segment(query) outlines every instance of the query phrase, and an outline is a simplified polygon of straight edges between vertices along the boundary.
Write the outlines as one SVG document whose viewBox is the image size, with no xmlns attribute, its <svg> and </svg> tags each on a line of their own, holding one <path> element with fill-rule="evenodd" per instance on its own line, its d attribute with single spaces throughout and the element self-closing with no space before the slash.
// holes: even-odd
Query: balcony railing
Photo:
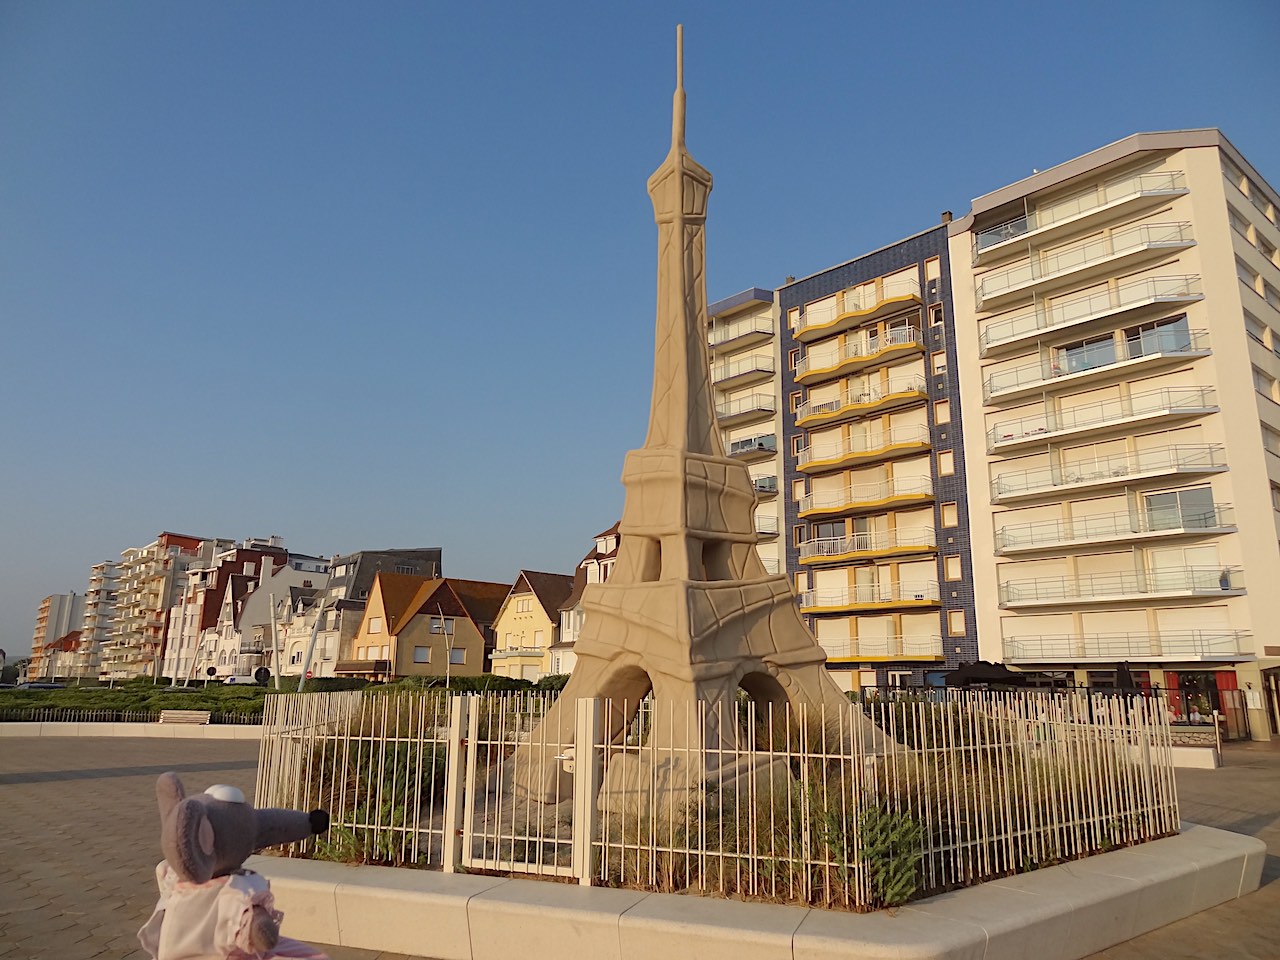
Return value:
<svg viewBox="0 0 1280 960">
<path fill-rule="evenodd" d="M 830 659 L 890 659 L 894 658 L 913 659 L 918 658 L 943 659 L 942 637 L 938 636 L 893 636 L 877 638 L 860 638 L 856 640 L 822 640 L 820 644 Z"/>
<path fill-rule="evenodd" d="M 778 558 L 774 557 L 761 557 L 760 560 L 767 573 L 772 575 L 776 575 L 780 573 L 781 566 Z"/>
<path fill-rule="evenodd" d="M 769 394 L 757 393 L 747 396 L 716 404 L 716 415 L 719 420 L 740 419 L 756 413 L 763 414 L 773 414 L 776 410 L 775 398 Z"/>
<path fill-rule="evenodd" d="M 1128 362 L 1149 358 L 1167 357 L 1182 358 L 1206 355 L 1210 352 L 1207 331 L 1179 329 L 1162 330 L 1156 329 L 1125 338 L 1117 345 L 1114 340 L 1101 342 L 1075 353 L 1062 353 L 1056 358 L 998 371 L 989 376 L 984 383 L 984 401 L 1001 400 L 1007 395 L 1041 389 L 1049 389 L 1054 382 L 1065 377 L 1079 379 L 1075 375 L 1102 370 Z"/>
<path fill-rule="evenodd" d="M 979 336 L 980 352 L 1058 328 L 1082 323 L 1149 304 L 1172 302 L 1188 302 L 1203 299 L 1199 275 L 1182 275 L 1150 278 L 1121 284 L 1112 289 L 1067 300 L 1054 302 L 1051 307 L 1038 306 L 1036 310 L 1007 319 L 988 324 Z"/>
<path fill-rule="evenodd" d="M 1170 171 L 1162 173 L 1139 174 L 1110 181 L 1066 201 L 1055 203 L 1047 209 L 1033 212 L 985 229 L 975 235 L 973 253 L 975 258 L 984 251 L 997 245 L 1131 199 L 1143 196 L 1159 196 L 1183 193 L 1187 190 L 1183 171 Z"/>
<path fill-rule="evenodd" d="M 857 313 L 868 313 L 886 301 L 908 297 L 920 298 L 919 282 L 914 278 L 903 277 L 882 283 L 878 290 L 865 290 L 856 295 L 846 291 L 842 307 L 832 302 L 819 307 L 806 309 L 795 329 L 797 334 L 813 328 L 833 325 L 838 318 Z"/>
<path fill-rule="evenodd" d="M 778 478 L 775 476 L 761 476 L 753 478 L 753 486 L 757 493 L 764 496 L 776 495 L 778 491 Z"/>
<path fill-rule="evenodd" d="M 1075 661 L 1092 660 L 1112 662 L 1131 660 L 1143 661 L 1158 659 L 1233 659 L 1245 654 L 1246 641 L 1252 636 L 1248 630 L 1197 630 L 1163 631 L 1157 633 L 1129 632 L 1078 634 L 1034 635 L 1003 640 L 1005 660 L 1034 662 L 1045 661 Z"/>
<path fill-rule="evenodd" d="M 1010 553 L 1052 546 L 1065 546 L 1175 534 L 1226 530 L 1234 527 L 1234 512 L 1230 504 L 1212 504 L 1203 506 L 1173 506 L 1168 508 L 1150 507 L 1147 512 L 1123 512 L 1061 520 L 1042 521 L 1001 527 L 996 531 L 995 544 L 998 553 Z"/>
<path fill-rule="evenodd" d="M 813 417 L 833 414 L 847 407 L 873 405 L 890 396 L 912 394 L 927 394 L 928 387 L 926 377 L 918 374 L 906 377 L 894 378 L 883 384 L 871 384 L 852 390 L 845 390 L 839 397 L 823 401 L 805 401 L 796 408 L 796 420 L 800 421 Z"/>
<path fill-rule="evenodd" d="M 732 441 L 728 444 L 728 453 L 729 457 L 750 458 L 757 455 L 777 453 L 776 434 L 764 434 Z"/>
<path fill-rule="evenodd" d="M 774 327 L 772 318 L 761 316 L 746 318 L 729 324 L 717 325 L 711 329 L 708 338 L 709 344 L 714 347 L 723 345 L 743 338 L 750 337 L 760 339 L 767 339 L 773 337 Z"/>
<path fill-rule="evenodd" d="M 862 585 L 834 589 L 805 591 L 801 596 L 801 607 L 810 609 L 899 604 L 934 603 L 939 601 L 938 583 L 934 581 L 912 581 L 908 582 Z"/>
<path fill-rule="evenodd" d="M 1090 574 L 1074 576 L 1030 578 L 1007 581 L 999 585 L 999 602 L 1002 607 L 1037 604 L 1054 604 L 1066 602 L 1096 602 L 1128 597 L 1170 595 L 1174 596 L 1235 594 L 1243 592 L 1242 571 L 1237 567 L 1207 566 L 1187 566 L 1138 571 Z"/>
<path fill-rule="evenodd" d="M 811 493 L 799 498 L 799 513 L 814 511 L 854 508 L 860 505 L 879 504 L 894 498 L 928 498 L 933 496 L 932 479 L 927 477 L 906 477 L 892 479 L 878 483 L 849 485 L 841 490 Z"/>
<path fill-rule="evenodd" d="M 772 375 L 775 370 L 773 357 L 761 356 L 756 356 L 728 362 L 716 364 L 712 367 L 712 380 L 716 385 L 731 381 L 752 378 L 764 379 Z"/>
<path fill-rule="evenodd" d="M 918 425 L 897 427 L 875 434 L 855 437 L 836 442 L 817 443 L 801 448 L 797 456 L 798 465 L 803 466 L 816 461 L 837 460 L 862 454 L 867 455 L 900 445 L 920 444 L 927 445 L 930 441 L 927 427 Z"/>
<path fill-rule="evenodd" d="M 882 333 L 856 337 L 836 348 L 813 351 L 796 363 L 795 374 L 797 379 L 817 371 L 833 369 L 856 360 L 871 358 L 895 347 L 915 346 L 924 344 L 920 329 L 915 324 L 886 330 Z"/>
<path fill-rule="evenodd" d="M 885 552 L 909 552 L 917 550 L 931 550 L 937 547 L 933 530 L 923 531 L 893 531 L 856 533 L 846 537 L 811 539 L 800 544 L 799 553 L 801 561 L 817 559 L 842 557 L 851 554 Z"/>
<path fill-rule="evenodd" d="M 1089 239 L 1038 255 L 1030 261 L 987 274 L 979 284 L 977 294 L 980 309 L 985 301 L 1057 277 L 1064 276 L 1113 259 L 1145 250 L 1188 246 L 1194 243 L 1190 222 L 1140 224 L 1116 230 L 1107 236 Z"/>
<path fill-rule="evenodd" d="M 778 517 L 774 516 L 758 516 L 755 517 L 755 529 L 757 533 L 762 536 L 777 536 L 779 529 Z"/>
<path fill-rule="evenodd" d="M 1148 475 L 1215 472 L 1227 469 L 1222 446 L 1217 444 L 1190 445 L 1174 445 L 1131 453 L 1100 456 L 1091 459 L 1066 462 L 1060 465 L 998 474 L 991 483 L 993 502 L 1079 485 L 1099 485 L 1122 482 Z"/>
<path fill-rule="evenodd" d="M 1072 408 L 998 423 L 988 432 L 988 449 L 993 450 L 1001 445 L 1062 432 L 1087 429 L 1120 421 L 1162 415 L 1206 413 L 1216 409 L 1215 391 L 1211 386 L 1164 388 L 1136 393 L 1122 399 L 1101 401 Z"/>
</svg>

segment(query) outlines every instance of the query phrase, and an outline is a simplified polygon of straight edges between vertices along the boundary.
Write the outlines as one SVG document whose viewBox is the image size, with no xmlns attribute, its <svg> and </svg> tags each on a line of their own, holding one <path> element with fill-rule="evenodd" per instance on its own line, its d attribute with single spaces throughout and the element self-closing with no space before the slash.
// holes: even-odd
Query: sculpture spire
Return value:
<svg viewBox="0 0 1280 960">
<path fill-rule="evenodd" d="M 683 83 L 683 25 L 678 23 L 676 38 L 677 45 L 676 62 L 676 87 L 673 96 L 672 148 L 676 151 L 683 150 L 685 143 L 685 125 L 686 101 Z"/>
</svg>

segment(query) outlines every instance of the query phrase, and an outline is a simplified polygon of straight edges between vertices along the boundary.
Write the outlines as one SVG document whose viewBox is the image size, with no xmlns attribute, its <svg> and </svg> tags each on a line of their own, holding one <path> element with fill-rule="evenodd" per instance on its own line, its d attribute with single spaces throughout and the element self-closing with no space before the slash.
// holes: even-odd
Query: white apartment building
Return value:
<svg viewBox="0 0 1280 960">
<path fill-rule="evenodd" d="M 1218 130 L 1137 134 L 976 199 L 969 214 L 949 226 L 979 645 L 982 658 L 1094 685 L 1110 685 L 1123 664 L 1139 684 L 1168 690 L 1174 718 L 1190 704 L 1222 711 L 1234 735 L 1265 739 L 1276 733 L 1280 645 L 1271 628 L 1280 619 L 1280 387 L 1280 196 Z"/>
<path fill-rule="evenodd" d="M 98 678 L 100 670 L 100 659 L 102 646 L 111 636 L 111 623 L 117 598 L 117 586 L 118 568 L 114 561 L 104 561 L 92 566 L 89 581 L 84 600 L 84 613 L 79 643 L 74 656 L 73 676 L 78 679 Z"/>
<path fill-rule="evenodd" d="M 729 456 L 747 463 L 758 497 L 755 515 L 759 555 L 768 573 L 783 573 L 785 564 L 778 540 L 782 522 L 782 504 L 779 495 L 780 462 L 779 454 L 783 415 L 778 342 L 778 312 L 773 291 L 752 288 L 708 306 L 708 336 L 711 373 L 717 421 Z"/>
</svg>

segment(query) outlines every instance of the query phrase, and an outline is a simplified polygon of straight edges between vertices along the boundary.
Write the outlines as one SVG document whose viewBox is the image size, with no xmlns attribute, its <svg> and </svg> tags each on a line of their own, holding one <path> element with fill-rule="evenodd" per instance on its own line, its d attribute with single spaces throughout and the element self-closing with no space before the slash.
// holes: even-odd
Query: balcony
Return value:
<svg viewBox="0 0 1280 960">
<path fill-rule="evenodd" d="M 894 636 L 878 638 L 861 638 L 857 640 L 827 640 L 819 641 L 829 661 L 906 660 L 917 660 L 940 661 L 945 659 L 941 636 Z"/>
<path fill-rule="evenodd" d="M 1195 244 L 1189 222 L 1140 224 L 1116 230 L 1106 236 L 1092 238 L 1048 252 L 1034 255 L 1030 261 L 986 274 L 977 287 L 977 310 L 990 310 L 1016 296 L 1029 294 L 1032 290 L 1079 283 L 1127 268 L 1151 254 L 1187 248 Z"/>
<path fill-rule="evenodd" d="M 930 448 L 929 430 L 923 426 L 902 426 L 878 433 L 835 441 L 815 443 L 801 449 L 797 456 L 797 467 L 802 472 L 815 473 L 852 465 L 872 462 L 920 453 Z"/>
<path fill-rule="evenodd" d="M 777 516 L 763 516 L 757 515 L 755 518 L 755 530 L 759 539 L 766 540 L 776 538 L 780 529 Z"/>
<path fill-rule="evenodd" d="M 748 396 L 716 404 L 716 415 L 718 424 L 723 428 L 772 418 L 776 410 L 776 400 L 771 394 L 757 393 Z"/>
<path fill-rule="evenodd" d="M 522 657 L 530 657 L 541 658 L 546 651 L 542 648 L 538 647 L 509 647 L 511 648 L 496 649 L 491 652 L 490 656 L 492 660 L 497 660 Z"/>
<path fill-rule="evenodd" d="M 336 674 L 370 674 L 389 675 L 391 671 L 391 661 L 387 659 L 377 660 L 350 660 L 337 662 L 334 669 Z"/>
<path fill-rule="evenodd" d="M 938 586 L 937 581 L 915 581 L 911 582 L 862 585 L 830 590 L 812 590 L 804 592 L 800 599 L 801 610 L 807 612 L 832 612 L 920 607 L 930 608 L 940 606 Z"/>
<path fill-rule="evenodd" d="M 728 456 L 746 462 L 755 462 L 771 458 L 777 454 L 776 435 L 771 433 L 759 435 L 730 442 L 727 450 Z"/>
<path fill-rule="evenodd" d="M 1095 321 L 1149 307 L 1191 303 L 1204 299 L 1200 279 L 1197 274 L 1151 278 L 1120 284 L 1112 289 L 1056 303 L 1051 307 L 1038 306 L 1035 310 L 1007 319 L 987 324 L 979 338 L 980 356 L 984 357 L 1013 348 L 1022 347 L 1049 331 L 1085 326 Z"/>
<path fill-rule="evenodd" d="M 800 518 L 836 513 L 851 513 L 882 510 L 892 507 L 910 506 L 931 502 L 933 497 L 932 478 L 905 477 L 892 479 L 878 483 L 851 485 L 837 491 L 810 493 L 800 498 L 798 504 Z"/>
<path fill-rule="evenodd" d="M 778 575 L 781 571 L 781 565 L 779 559 L 775 557 L 760 557 L 761 562 L 766 572 L 771 575 Z"/>
<path fill-rule="evenodd" d="M 1172 507 L 1168 509 L 1152 508 L 1145 513 L 1110 513 L 1067 520 L 1043 520 L 1036 523 L 1011 524 L 996 531 L 996 555 L 1001 557 L 1067 547 L 1080 547 L 1111 543 L 1129 543 L 1142 540 L 1170 540 L 1185 537 L 1217 536 L 1235 531 L 1235 512 L 1227 502 L 1203 506 Z"/>
<path fill-rule="evenodd" d="M 1197 476 L 1225 471 L 1227 467 L 1222 446 L 1217 444 L 1191 445 L 1174 445 L 1126 454 L 1111 455 L 1066 463 L 1061 465 L 999 474 L 991 483 L 992 503 L 1001 503 L 1046 496 L 1058 497 L 1078 490 L 1089 490 L 1128 485 L 1149 480 L 1183 476 Z"/>
<path fill-rule="evenodd" d="M 776 476 L 761 476 L 753 478 L 752 483 L 758 500 L 763 501 L 775 498 L 778 493 L 778 480 Z"/>
<path fill-rule="evenodd" d="M 1071 389 L 1083 384 L 1141 374 L 1211 355 L 1206 330 L 1156 329 L 1127 337 L 1117 346 L 1113 340 L 1089 345 L 1078 349 L 1058 351 L 1054 359 L 1027 364 L 994 373 L 984 381 L 984 401 L 990 405 L 1023 399 L 1040 394 Z"/>
<path fill-rule="evenodd" d="M 1122 602 L 1142 602 L 1154 599 L 1185 599 L 1244 595 L 1241 568 L 1216 566 L 1163 567 L 1153 570 L 1079 575 L 1074 577 L 1042 577 L 1007 581 L 999 585 L 999 607 L 1009 609 L 1033 607 Z"/>
<path fill-rule="evenodd" d="M 814 351 L 798 361 L 795 371 L 796 383 L 811 383 L 825 380 L 911 355 L 924 349 L 920 327 L 911 325 L 886 330 L 882 333 L 857 336 L 840 345 L 833 345 Z"/>
<path fill-rule="evenodd" d="M 708 344 L 714 348 L 728 347 L 743 348 L 771 340 L 774 335 L 774 323 L 771 317 L 764 316 L 746 318 L 727 324 L 715 324 L 708 333 Z"/>
<path fill-rule="evenodd" d="M 806 401 L 798 406 L 796 412 L 796 425 L 803 427 L 811 427 L 819 424 L 836 422 L 872 413 L 880 413 L 909 406 L 928 399 L 928 387 L 926 377 L 918 374 L 907 377 L 895 378 L 883 384 L 867 385 L 856 390 L 845 390 L 840 397 L 824 401 Z"/>
<path fill-rule="evenodd" d="M 1189 193 L 1182 171 L 1132 175 L 1104 183 L 1067 201 L 1055 203 L 1049 209 L 1032 212 L 977 232 L 973 244 L 973 262 L 975 266 L 996 258 L 1033 241 L 1044 241 L 1069 230 L 1080 229 L 1092 221 L 1132 211 L 1142 206 L 1162 202 L 1165 198 Z"/>
<path fill-rule="evenodd" d="M 850 292 L 845 294 L 842 307 L 833 303 L 824 307 L 805 311 L 794 331 L 797 342 L 807 343 L 890 315 L 906 306 L 921 303 L 919 282 L 913 278 L 900 278 L 877 285 L 878 289 L 856 296 Z"/>
<path fill-rule="evenodd" d="M 987 452 L 996 453 L 1054 441 L 1086 432 L 1150 424 L 1162 421 L 1198 416 L 1217 411 L 1214 388 L 1205 386 L 1165 388 L 1137 393 L 1125 398 L 1088 404 L 1062 411 L 1051 410 L 1047 413 L 998 423 L 987 433 Z"/>
<path fill-rule="evenodd" d="M 712 381 L 716 387 L 723 390 L 732 389 L 772 379 L 775 369 L 773 357 L 757 356 L 713 365 L 711 369 Z"/>
<path fill-rule="evenodd" d="M 913 532 L 893 531 L 857 533 L 847 537 L 829 538 L 819 538 L 803 542 L 799 549 L 799 562 L 805 565 L 831 563 L 936 552 L 936 542 L 934 532 L 930 530 Z"/>
<path fill-rule="evenodd" d="M 1035 635 L 1003 640 L 1004 660 L 1011 663 L 1080 662 L 1116 663 L 1125 661 L 1154 662 L 1194 661 L 1231 662 L 1254 659 L 1254 655 L 1244 651 L 1251 632 L 1242 630 L 1185 630 L 1154 633 L 1128 632 L 1083 634 Z"/>
</svg>

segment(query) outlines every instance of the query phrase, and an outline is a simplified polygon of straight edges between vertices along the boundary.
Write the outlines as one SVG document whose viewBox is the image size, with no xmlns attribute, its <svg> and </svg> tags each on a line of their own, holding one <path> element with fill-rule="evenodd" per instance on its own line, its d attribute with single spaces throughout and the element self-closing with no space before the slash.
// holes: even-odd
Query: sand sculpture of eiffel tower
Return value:
<svg viewBox="0 0 1280 960">
<path fill-rule="evenodd" d="M 825 672 L 825 654 L 801 619 L 787 576 L 769 576 L 755 551 L 755 491 L 747 466 L 726 456 L 715 420 L 708 351 L 705 282 L 705 219 L 712 178 L 686 151 L 681 28 L 677 28 L 677 75 L 670 151 L 647 183 L 659 230 L 658 289 L 654 383 L 648 432 L 644 447 L 627 454 L 622 478 L 626 490 L 618 558 L 609 582 L 584 588 L 584 627 L 575 647 L 577 664 L 558 701 L 515 758 L 515 785 L 522 794 L 547 801 L 566 796 L 562 770 L 553 757 L 571 744 L 574 705 L 579 698 L 611 698 L 616 710 L 606 718 L 606 737 L 617 737 L 631 718 L 616 707 L 625 702 L 629 714 L 651 689 L 657 703 L 702 702 L 725 711 L 704 710 L 706 723 L 667 722 L 668 713 L 655 710 L 649 736 L 680 751 L 698 746 L 732 748 L 738 731 L 730 719 L 739 687 L 757 701 L 848 714 L 849 704 Z M 686 771 L 686 780 L 699 780 L 706 771 Z"/>
</svg>

